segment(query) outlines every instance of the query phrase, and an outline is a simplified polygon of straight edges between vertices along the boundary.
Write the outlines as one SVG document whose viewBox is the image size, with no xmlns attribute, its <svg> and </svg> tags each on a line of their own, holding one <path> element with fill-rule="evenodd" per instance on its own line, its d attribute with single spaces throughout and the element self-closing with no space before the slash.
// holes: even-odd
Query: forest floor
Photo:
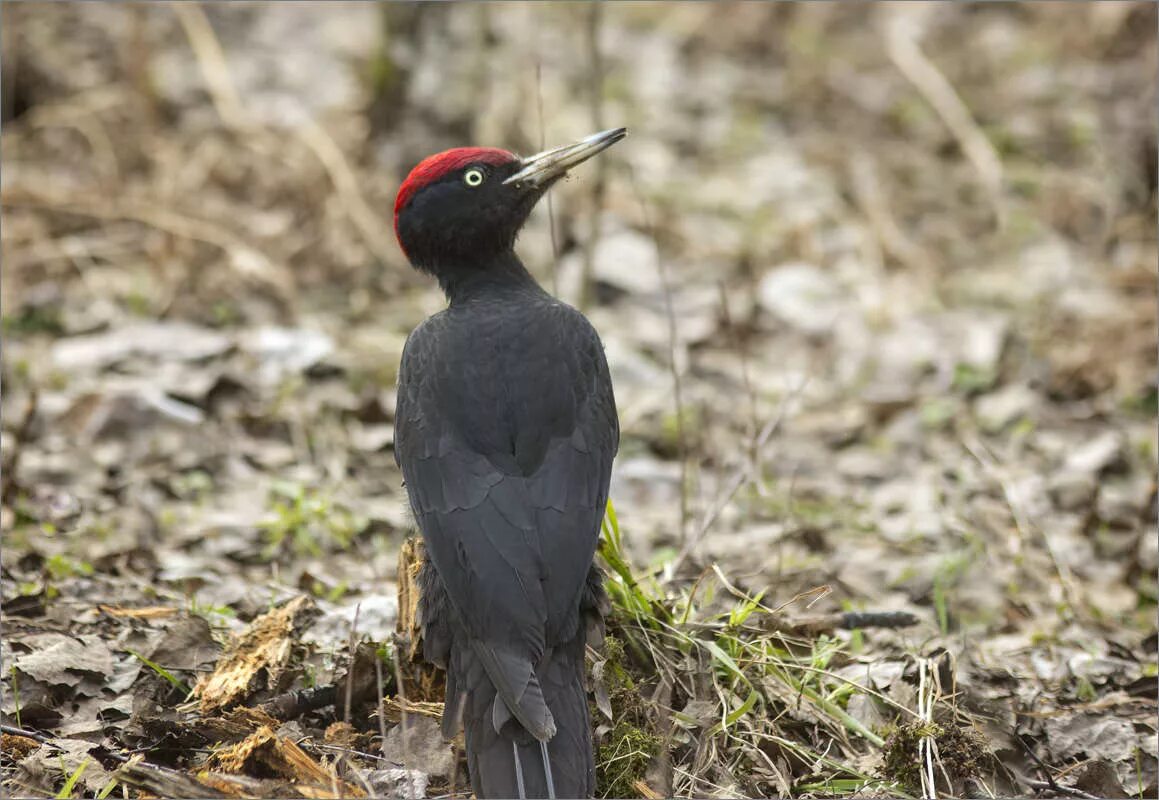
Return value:
<svg viewBox="0 0 1159 800">
<path fill-rule="evenodd" d="M 1156 447 L 1156 8 L 1152 3 L 978 4 L 392 5 L 139 5 L 3 4 L 2 272 L 3 350 L 2 782 L 9 797 L 467 795 L 460 750 L 438 737 L 439 678 L 414 659 L 411 524 L 392 450 L 395 374 L 406 333 L 444 303 L 435 285 L 408 268 L 390 230 L 393 193 L 412 164 L 443 147 L 483 143 L 528 152 L 622 124 L 631 137 L 552 191 L 517 246 L 539 279 L 586 312 L 605 341 L 624 429 L 601 551 L 615 605 L 603 649 L 590 653 L 601 796 L 922 796 L 1154 797 L 1158 794 Z"/>
</svg>

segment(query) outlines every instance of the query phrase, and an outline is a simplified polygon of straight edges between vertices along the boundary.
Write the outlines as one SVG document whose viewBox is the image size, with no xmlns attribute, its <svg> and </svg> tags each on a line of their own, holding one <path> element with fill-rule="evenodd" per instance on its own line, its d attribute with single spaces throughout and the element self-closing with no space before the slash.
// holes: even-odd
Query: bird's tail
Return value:
<svg viewBox="0 0 1159 800">
<path fill-rule="evenodd" d="M 591 797 L 595 788 L 594 764 L 588 707 L 583 681 L 584 638 L 581 632 L 572 642 L 551 652 L 536 671 L 546 702 L 555 722 L 556 734 L 544 744 L 532 737 L 512 718 L 497 733 L 494 729 L 492 703 L 501 702 L 482 669 L 468 667 L 462 687 L 467 693 L 463 716 L 471 782 L 477 797 L 536 798 L 566 798 Z"/>
</svg>

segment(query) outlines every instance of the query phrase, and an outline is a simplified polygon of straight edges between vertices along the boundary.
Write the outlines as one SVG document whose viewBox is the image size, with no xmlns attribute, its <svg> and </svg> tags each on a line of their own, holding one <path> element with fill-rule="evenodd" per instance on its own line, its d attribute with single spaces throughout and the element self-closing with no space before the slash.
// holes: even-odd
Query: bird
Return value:
<svg viewBox="0 0 1159 800">
<path fill-rule="evenodd" d="M 600 335 L 582 313 L 551 295 L 536 281 L 514 251 L 515 240 L 538 200 L 568 171 L 623 139 L 628 130 L 618 127 L 524 158 L 499 148 L 460 147 L 432 155 L 413 168 L 398 190 L 394 210 L 395 233 L 402 250 L 414 269 L 433 276 L 446 296 L 447 306 L 418 325 L 407 338 L 401 357 L 395 418 L 395 455 L 427 555 L 420 574 L 420 606 L 424 658 L 447 671 L 442 733 L 450 740 L 463 728 L 470 781 L 476 797 L 592 797 L 595 790 L 595 771 L 584 673 L 585 647 L 601 638 L 608 602 L 594 557 L 608 501 L 611 469 L 621 436 L 612 383 Z"/>
</svg>

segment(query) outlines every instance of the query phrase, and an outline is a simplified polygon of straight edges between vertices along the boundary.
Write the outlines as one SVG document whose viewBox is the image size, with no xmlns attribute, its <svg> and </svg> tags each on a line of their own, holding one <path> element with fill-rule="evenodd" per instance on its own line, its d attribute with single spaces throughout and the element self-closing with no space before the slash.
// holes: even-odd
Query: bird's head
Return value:
<svg viewBox="0 0 1159 800">
<path fill-rule="evenodd" d="M 486 262 L 512 249 L 517 235 L 540 196 L 569 169 L 610 147 L 626 135 L 625 127 L 597 133 L 577 142 L 523 158 L 502 149 L 473 147 L 453 149 L 427 157 L 412 170 L 398 191 L 394 211 L 395 230 L 400 245 L 415 268 L 437 273 L 440 266 L 460 266 Z"/>
</svg>

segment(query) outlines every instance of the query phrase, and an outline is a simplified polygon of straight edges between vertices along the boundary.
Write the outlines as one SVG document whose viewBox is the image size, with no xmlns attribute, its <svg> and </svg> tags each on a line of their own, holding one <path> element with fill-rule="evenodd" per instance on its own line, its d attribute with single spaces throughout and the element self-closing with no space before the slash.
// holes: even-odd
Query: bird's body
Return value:
<svg viewBox="0 0 1159 800">
<path fill-rule="evenodd" d="M 583 668 L 587 621 L 598 622 L 603 601 L 598 574 L 592 567 L 619 432 L 610 376 L 598 334 L 578 311 L 552 297 L 535 282 L 511 249 L 515 234 L 538 197 L 563 169 L 536 185 L 498 189 L 528 163 L 501 151 L 481 151 L 473 161 L 464 150 L 440 157 L 455 167 L 441 172 L 428 164 L 418 188 L 404 184 L 396 212 L 396 230 L 413 263 L 437 276 L 450 301 L 448 308 L 426 320 L 409 336 L 400 366 L 395 445 L 413 511 L 424 538 L 430 562 L 422 577 L 425 656 L 448 670 L 444 733 L 452 735 L 463 723 L 472 784 L 478 797 L 591 796 L 595 786 Z M 441 206 L 460 236 L 468 236 L 476 218 L 478 247 L 445 238 L 431 213 Z M 490 178 L 492 196 L 470 192 Z M 484 177 L 468 176 L 461 187 L 454 182 L 473 169 Z M 483 204 L 472 218 L 471 203 Z"/>
</svg>

